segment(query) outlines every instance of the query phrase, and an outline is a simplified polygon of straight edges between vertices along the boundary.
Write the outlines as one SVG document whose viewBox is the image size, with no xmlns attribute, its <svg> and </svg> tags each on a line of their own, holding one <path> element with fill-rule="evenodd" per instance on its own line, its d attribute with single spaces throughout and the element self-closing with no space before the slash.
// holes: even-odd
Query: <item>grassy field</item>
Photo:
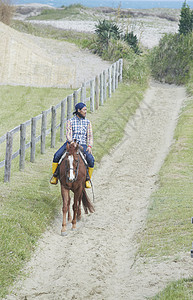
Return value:
<svg viewBox="0 0 193 300">
<path fill-rule="evenodd" d="M 72 89 L 50 88 L 39 88 L 19 86 L 0 86 L 0 104 L 1 108 L 0 113 L 0 137 L 8 131 L 28 120 L 38 115 L 43 111 L 46 110 L 52 106 L 57 104 L 64 98 L 72 93 Z"/>
<path fill-rule="evenodd" d="M 179 281 L 178 281 L 171 284 L 162 292 L 151 299 L 153 300 L 192 300 L 193 298 L 193 279 L 187 279 L 189 280 L 184 279 Z"/>
<path fill-rule="evenodd" d="M 80 32 L 76 32 L 71 30 L 66 30 L 58 29 L 48 25 L 40 25 L 28 23 L 24 23 L 23 21 L 13 20 L 11 26 L 13 28 L 18 31 L 30 34 L 37 36 L 48 38 L 52 38 L 57 40 L 64 41 L 72 42 L 78 46 L 86 47 L 89 41 L 93 38 L 93 34 L 89 33 Z"/>
</svg>

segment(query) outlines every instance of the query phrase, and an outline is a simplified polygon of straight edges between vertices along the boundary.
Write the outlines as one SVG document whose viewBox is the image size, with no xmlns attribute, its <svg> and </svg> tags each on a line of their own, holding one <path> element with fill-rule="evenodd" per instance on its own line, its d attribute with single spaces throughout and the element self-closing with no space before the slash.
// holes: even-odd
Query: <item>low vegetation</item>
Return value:
<svg viewBox="0 0 193 300">
<path fill-rule="evenodd" d="M 72 93 L 72 89 L 52 88 L 41 88 L 18 86 L 1 86 L 0 91 L 0 104 L 1 108 L 0 113 L 0 137 L 8 131 L 28 120 L 38 115 L 43 111 L 48 109 L 53 105 L 57 104 L 68 95 Z M 6 108 L 9 106 L 9 109 Z"/>
<path fill-rule="evenodd" d="M 152 300 L 191 300 L 193 297 L 193 279 L 185 279 L 175 282 L 171 283 L 164 291 L 159 293 L 159 294 L 152 298 Z"/>
<path fill-rule="evenodd" d="M 45 25 L 41 25 L 29 23 L 17 20 L 13 20 L 11 24 L 11 27 L 16 30 L 26 33 L 41 37 L 50 38 L 57 40 L 63 41 L 67 41 L 75 44 L 81 47 L 86 48 L 87 46 L 93 38 L 93 34 L 91 33 L 77 32 L 70 30 L 65 30 L 54 28 L 53 26 Z"/>
<path fill-rule="evenodd" d="M 166 34 L 160 41 L 158 46 L 153 49 L 152 54 L 151 61 L 152 73 L 155 79 L 164 82 L 171 84 L 174 83 L 178 85 L 182 84 L 186 84 L 189 82 L 191 69 L 193 68 L 193 34 L 181 35 L 177 34 Z"/>
<path fill-rule="evenodd" d="M 63 6 L 59 9 L 44 9 L 39 16 L 31 17 L 27 18 L 30 20 L 53 20 L 66 19 L 70 18 L 70 20 L 75 20 L 77 19 L 77 15 L 81 20 L 89 19 L 89 13 L 88 15 L 89 9 L 80 4 L 72 4 L 74 5 L 64 6 Z"/>
</svg>

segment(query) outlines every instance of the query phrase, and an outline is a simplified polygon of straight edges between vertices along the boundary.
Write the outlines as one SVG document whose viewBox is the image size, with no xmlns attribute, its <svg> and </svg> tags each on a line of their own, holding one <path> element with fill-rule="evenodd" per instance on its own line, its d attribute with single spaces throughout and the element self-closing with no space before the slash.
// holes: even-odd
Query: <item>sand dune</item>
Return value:
<svg viewBox="0 0 193 300">
<path fill-rule="evenodd" d="M 0 23 L 0 34 L 1 38 L 0 47 L 0 83 L 2 84 L 47 87 L 79 87 L 84 80 L 89 80 L 107 68 L 111 64 L 102 60 L 88 51 L 82 51 L 76 46 L 67 42 L 61 42 L 49 39 L 41 38 L 19 32 L 9 27 L 2 23 Z"/>
</svg>

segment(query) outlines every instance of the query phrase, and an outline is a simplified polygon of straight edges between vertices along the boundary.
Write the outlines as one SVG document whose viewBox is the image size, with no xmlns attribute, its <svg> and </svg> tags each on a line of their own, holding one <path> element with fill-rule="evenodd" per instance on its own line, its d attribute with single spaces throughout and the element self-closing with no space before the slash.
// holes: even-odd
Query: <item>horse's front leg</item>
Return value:
<svg viewBox="0 0 193 300">
<path fill-rule="evenodd" d="M 62 207 L 63 215 L 63 220 L 62 224 L 61 235 L 65 235 L 66 229 L 66 215 L 68 210 L 69 198 L 69 191 L 67 190 L 61 185 L 61 192 L 63 200 L 63 209 Z"/>
<path fill-rule="evenodd" d="M 68 222 L 72 223 L 70 222 L 72 222 L 72 218 L 70 209 L 70 205 L 71 199 L 69 194 L 68 201 Z"/>
<path fill-rule="evenodd" d="M 77 218 L 78 221 L 81 220 L 81 204 L 82 196 L 81 196 L 78 201 L 78 205 Z"/>
<path fill-rule="evenodd" d="M 74 197 L 73 212 L 73 216 L 72 225 L 72 229 L 75 229 L 76 227 L 76 221 L 78 209 L 78 205 L 82 192 L 82 188 L 77 189 L 74 193 Z"/>
</svg>

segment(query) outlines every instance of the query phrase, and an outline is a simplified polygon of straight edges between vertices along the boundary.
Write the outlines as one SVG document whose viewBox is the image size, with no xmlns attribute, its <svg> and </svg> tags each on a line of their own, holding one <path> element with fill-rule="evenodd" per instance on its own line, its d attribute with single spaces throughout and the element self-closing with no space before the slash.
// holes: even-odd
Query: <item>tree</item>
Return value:
<svg viewBox="0 0 193 300">
<path fill-rule="evenodd" d="M 193 31 L 193 12 L 187 4 L 185 0 L 181 9 L 180 19 L 179 24 L 179 33 L 185 35 Z"/>
</svg>

